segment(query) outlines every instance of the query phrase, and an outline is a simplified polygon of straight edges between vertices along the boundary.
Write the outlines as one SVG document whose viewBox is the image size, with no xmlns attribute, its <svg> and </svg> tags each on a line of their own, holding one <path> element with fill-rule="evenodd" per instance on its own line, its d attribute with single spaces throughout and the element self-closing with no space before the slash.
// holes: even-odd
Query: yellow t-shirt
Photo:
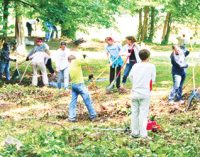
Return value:
<svg viewBox="0 0 200 157">
<path fill-rule="evenodd" d="M 81 65 L 84 63 L 86 63 L 84 59 L 84 61 L 80 60 L 74 60 L 70 63 L 69 68 L 70 66 L 69 71 L 69 72 L 71 80 L 72 85 L 73 84 L 77 84 L 84 83 L 84 81 L 82 69 Z"/>
</svg>

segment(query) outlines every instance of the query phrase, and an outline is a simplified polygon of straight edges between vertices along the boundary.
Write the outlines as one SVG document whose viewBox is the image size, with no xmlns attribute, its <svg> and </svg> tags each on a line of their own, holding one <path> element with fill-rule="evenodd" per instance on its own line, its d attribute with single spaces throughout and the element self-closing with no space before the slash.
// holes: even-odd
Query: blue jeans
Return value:
<svg viewBox="0 0 200 157">
<path fill-rule="evenodd" d="M 53 30 L 52 27 L 48 27 L 48 31 L 47 29 L 45 36 L 46 41 L 49 41 L 51 39 L 51 35 Z"/>
<path fill-rule="evenodd" d="M 63 70 L 60 70 L 58 73 L 58 77 L 57 81 L 58 85 L 58 88 L 61 89 L 62 85 L 62 80 L 64 80 L 64 89 L 68 89 L 69 83 L 69 69 L 67 68 Z"/>
<path fill-rule="evenodd" d="M 74 121 L 72 120 L 76 120 L 76 109 L 78 96 L 81 95 L 83 99 L 89 113 L 90 120 L 91 119 L 92 119 L 96 117 L 96 113 L 94 109 L 93 104 L 90 97 L 89 93 L 86 87 L 83 83 L 79 83 L 81 84 L 72 84 L 72 95 L 71 102 L 69 108 L 69 120 Z"/>
<path fill-rule="evenodd" d="M 9 62 L 0 62 L 0 79 L 2 79 L 2 76 L 5 71 L 6 76 L 6 80 L 9 81 L 10 79 L 10 66 Z"/>
<path fill-rule="evenodd" d="M 184 73 L 181 75 L 172 75 L 173 79 L 173 87 L 169 96 L 169 100 L 173 100 L 178 101 L 182 99 L 182 90 L 183 86 L 186 76 L 186 74 Z"/>
<path fill-rule="evenodd" d="M 130 61 L 130 63 L 127 63 L 125 68 L 123 77 L 122 82 L 124 85 L 126 83 L 128 76 L 132 68 L 135 63 L 136 62 Z"/>
</svg>

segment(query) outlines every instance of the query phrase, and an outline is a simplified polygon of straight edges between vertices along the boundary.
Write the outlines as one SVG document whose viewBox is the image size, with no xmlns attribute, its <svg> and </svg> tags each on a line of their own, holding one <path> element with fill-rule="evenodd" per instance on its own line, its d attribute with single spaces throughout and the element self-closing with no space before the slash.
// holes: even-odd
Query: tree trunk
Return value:
<svg viewBox="0 0 200 157">
<path fill-rule="evenodd" d="M 15 10 L 16 14 L 15 27 L 15 35 L 17 42 L 17 53 L 22 54 L 26 53 L 25 52 L 25 41 L 24 26 L 23 21 L 22 10 L 21 5 L 16 2 Z"/>
<path fill-rule="evenodd" d="M 195 32 L 194 30 L 195 34 L 194 32 L 194 37 L 199 38 L 199 31 L 198 33 L 199 29 L 199 26 L 196 22 L 195 27 Z"/>
<path fill-rule="evenodd" d="M 171 29 L 172 17 L 170 12 L 168 16 L 167 28 L 166 33 L 163 40 L 162 40 L 161 44 L 163 45 L 167 45 L 169 40 L 169 37 Z"/>
<path fill-rule="evenodd" d="M 164 40 L 167 30 L 167 27 L 169 20 L 170 13 L 167 13 L 164 25 L 163 29 L 162 40 Z"/>
<path fill-rule="evenodd" d="M 141 41 L 143 41 L 147 39 L 147 35 L 148 25 L 149 11 L 149 6 L 145 6 L 144 9 L 144 18 L 142 32 L 141 37 Z"/>
<path fill-rule="evenodd" d="M 3 38 L 7 38 L 8 25 L 8 21 L 9 9 L 8 11 L 9 7 L 9 0 L 4 0 L 2 1 L 3 11 Z"/>
<path fill-rule="evenodd" d="M 151 11 L 150 18 L 151 16 L 150 27 L 148 41 L 152 43 L 153 42 L 153 38 L 155 31 L 155 15 L 156 17 L 155 10 L 156 12 L 155 7 L 151 7 Z"/>
<path fill-rule="evenodd" d="M 140 41 L 141 37 L 142 29 L 143 25 L 142 27 L 142 7 L 139 11 L 139 24 L 138 29 L 137 40 Z"/>
</svg>

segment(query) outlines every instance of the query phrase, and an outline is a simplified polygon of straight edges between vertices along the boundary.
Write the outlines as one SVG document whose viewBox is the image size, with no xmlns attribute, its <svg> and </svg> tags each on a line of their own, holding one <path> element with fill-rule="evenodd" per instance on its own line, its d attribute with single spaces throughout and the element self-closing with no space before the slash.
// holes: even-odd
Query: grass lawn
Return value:
<svg viewBox="0 0 200 157">
<path fill-rule="evenodd" d="M 132 139 L 128 133 L 117 131 L 104 131 L 96 129 L 98 128 L 126 128 L 130 123 L 130 94 L 118 94 L 120 93 L 105 94 L 105 88 L 108 84 L 108 81 L 102 82 L 98 82 L 94 85 L 87 83 L 90 87 L 90 92 L 99 116 L 101 120 L 91 123 L 87 118 L 87 112 L 83 104 L 82 100 L 78 100 L 78 108 L 77 110 L 79 122 L 71 124 L 66 121 L 67 115 L 67 108 L 70 101 L 70 95 L 63 90 L 59 90 L 52 88 L 39 88 L 28 86 L 31 82 L 31 68 L 29 68 L 26 76 L 21 85 L 15 84 L 1 84 L 0 93 L 0 131 L 0 141 L 2 141 L 0 148 L 0 155 L 4 157 L 48 157 L 52 156 L 57 157 L 111 157 L 130 157 L 134 156 L 139 157 L 145 156 L 154 157 L 195 157 L 200 156 L 200 120 L 199 107 L 184 114 L 183 110 L 187 104 L 180 106 L 180 109 L 176 109 L 172 106 L 167 106 L 166 98 L 172 85 L 171 74 L 171 66 L 168 58 L 162 57 L 156 57 L 151 60 L 157 66 L 157 80 L 154 86 L 154 96 L 152 96 L 150 115 L 156 114 L 156 120 L 161 126 L 161 130 L 156 133 L 149 132 L 149 135 L 153 140 Z M 96 78 L 108 62 L 104 60 L 91 60 L 89 65 L 83 67 L 85 79 L 86 81 L 89 74 L 93 73 Z M 18 139 L 24 144 L 21 150 L 16 150 L 15 146 L 10 146 L 4 147 L 3 142 L 8 135 Z M 193 84 L 189 81 L 188 85 L 183 91 L 189 93 Z M 186 82 L 192 77 L 192 66 L 187 70 L 188 76 Z M 108 78 L 108 67 L 106 71 L 100 78 Z M 198 75 L 196 78 L 197 85 L 200 86 L 200 78 Z M 21 72 L 25 69 L 25 64 L 19 68 Z M 129 81 L 126 88 L 130 89 L 132 87 Z M 163 90 L 166 94 L 159 95 Z M 14 65 L 10 68 L 14 70 Z"/>
<path fill-rule="evenodd" d="M 93 40 L 91 41 L 87 41 L 79 46 L 78 47 L 74 45 L 69 41 L 67 41 L 68 43 L 68 47 L 71 49 L 79 51 L 87 51 L 94 52 L 105 51 L 104 47 L 105 45 L 105 43 L 101 41 L 97 40 Z M 172 44 L 164 45 L 157 44 L 153 43 L 146 43 L 152 50 L 162 52 L 171 51 L 171 48 Z M 48 46 L 49 44 L 51 50 L 56 50 L 58 49 L 60 44 L 60 40 L 53 40 L 49 42 L 48 41 Z M 196 52 L 200 50 L 200 45 L 193 45 L 193 51 L 197 51 Z M 28 51 L 32 49 L 34 47 L 32 46 L 27 46 Z M 191 46 L 187 45 L 188 48 Z M 29 40 L 33 40 L 35 39 L 31 39 Z"/>
</svg>

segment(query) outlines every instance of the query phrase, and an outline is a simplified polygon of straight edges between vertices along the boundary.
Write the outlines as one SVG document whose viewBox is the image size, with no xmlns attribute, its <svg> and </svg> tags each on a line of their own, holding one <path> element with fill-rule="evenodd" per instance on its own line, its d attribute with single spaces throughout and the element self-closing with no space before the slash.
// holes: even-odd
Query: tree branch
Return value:
<svg viewBox="0 0 200 157">
<path fill-rule="evenodd" d="M 14 0 L 17 1 L 27 6 L 34 8 L 34 9 L 39 10 L 38 7 L 39 9 L 39 6 L 26 2 L 22 0 Z"/>
</svg>

